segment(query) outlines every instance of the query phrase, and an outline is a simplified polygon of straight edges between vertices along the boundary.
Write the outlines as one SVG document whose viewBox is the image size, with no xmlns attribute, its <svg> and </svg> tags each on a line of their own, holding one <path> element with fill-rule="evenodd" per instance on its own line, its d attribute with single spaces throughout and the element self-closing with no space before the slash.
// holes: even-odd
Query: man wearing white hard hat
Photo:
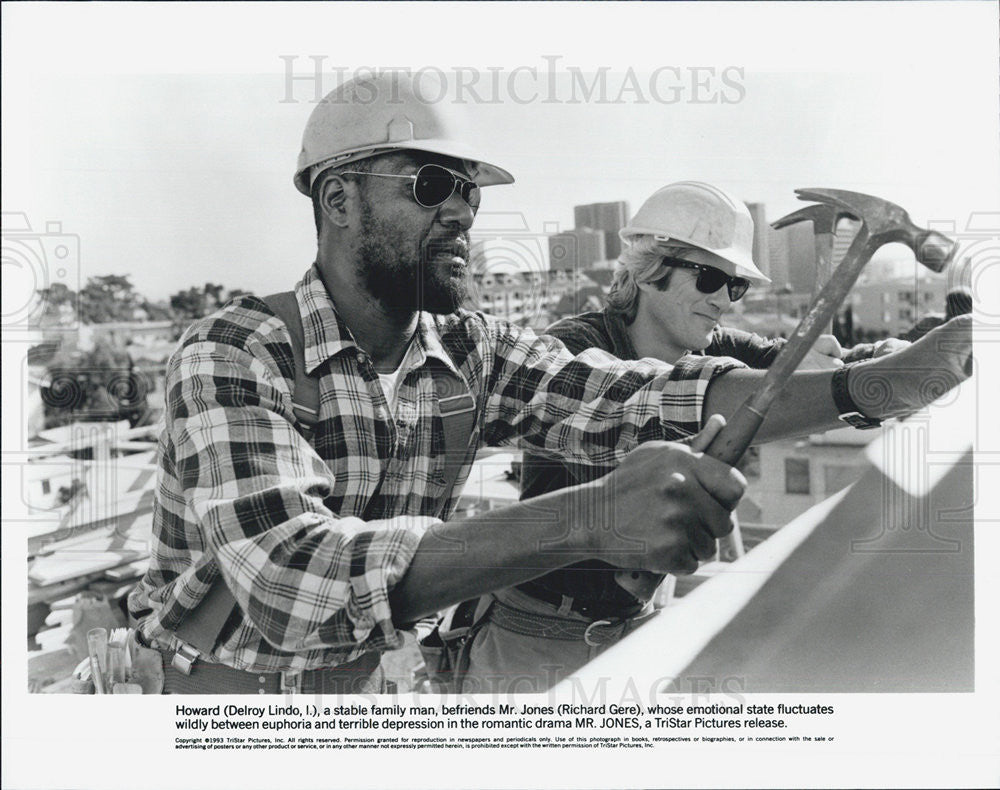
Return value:
<svg viewBox="0 0 1000 790">
<path fill-rule="evenodd" d="M 674 366 L 650 360 L 625 363 L 599 351 L 574 357 L 560 342 L 460 308 L 467 283 L 469 234 L 485 184 L 511 183 L 512 178 L 456 128 L 450 103 L 424 101 L 409 78 L 397 73 L 350 81 L 318 104 L 307 125 L 294 184 L 312 199 L 318 234 L 316 258 L 292 293 L 238 299 L 191 327 L 167 366 L 166 428 L 161 439 L 150 568 L 129 601 L 141 641 L 163 653 L 165 690 L 172 693 L 368 693 L 383 689 L 380 654 L 402 645 L 403 630 L 420 617 L 570 564 L 598 558 L 655 572 L 691 572 L 727 531 L 745 482 L 737 471 L 671 441 L 701 432 L 703 442 L 719 428 L 711 411 L 731 412 L 758 380 L 735 359 L 689 358 Z M 523 446 L 578 464 L 615 464 L 615 471 L 599 481 L 473 517 L 452 519 L 458 495 L 479 446 Z M 832 399 L 824 413 L 792 421 L 791 430 L 820 428 L 837 420 Z M 829 399 L 829 379 L 801 380 L 796 397 Z M 873 417 L 913 406 L 895 401 L 872 406 Z M 647 549 L 636 559 L 634 540 Z"/>
<path fill-rule="evenodd" d="M 703 182 L 683 181 L 663 187 L 646 200 L 620 235 L 625 243 L 604 310 L 562 319 L 546 330 L 576 354 L 595 347 L 625 360 L 654 358 L 673 364 L 688 354 L 734 357 L 752 368 L 767 368 L 786 341 L 769 340 L 748 332 L 720 327 L 719 318 L 753 286 L 770 282 L 752 261 L 753 219 L 743 202 L 720 188 Z M 611 646 L 654 614 L 652 600 L 639 600 L 616 583 L 615 574 L 620 569 L 602 560 L 591 560 L 560 569 L 494 594 L 490 605 L 481 607 L 464 680 L 465 689 L 542 691 Z M 566 487 L 591 482 L 610 472 L 613 467 L 564 463 L 526 452 L 521 469 L 521 499 L 529 499 Z M 859 347 L 841 359 L 841 348 L 833 336 L 824 336 L 799 369 L 833 369 L 875 355 L 875 346 Z M 584 639 L 572 640 L 549 636 L 569 620 L 588 630 Z M 522 622 L 521 627 L 508 627 L 511 620 Z M 534 633 L 523 622 L 535 622 Z"/>
</svg>

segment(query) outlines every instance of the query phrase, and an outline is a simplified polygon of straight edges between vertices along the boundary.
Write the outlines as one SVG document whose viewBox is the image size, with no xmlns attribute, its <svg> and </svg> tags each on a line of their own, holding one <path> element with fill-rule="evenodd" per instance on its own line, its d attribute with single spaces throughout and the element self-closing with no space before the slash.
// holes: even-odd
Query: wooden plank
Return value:
<svg viewBox="0 0 1000 790">
<path fill-rule="evenodd" d="M 968 451 L 927 489 L 910 493 L 872 466 L 854 486 L 815 506 L 722 572 L 664 611 L 661 615 L 563 682 L 563 687 L 609 677 L 672 679 L 661 691 L 738 691 L 748 693 L 849 692 L 972 692 L 974 679 L 973 478 L 972 453 Z"/>
<path fill-rule="evenodd" d="M 117 549 L 108 551 L 90 550 L 82 550 L 78 552 L 62 552 L 36 560 L 27 574 L 30 582 L 43 587 L 94 574 L 101 575 L 107 570 L 148 556 L 148 549 L 135 550 Z"/>
<path fill-rule="evenodd" d="M 86 589 L 89 584 L 103 576 L 104 570 L 43 587 L 38 585 L 29 583 L 28 592 L 28 607 L 46 604 L 52 601 L 59 600 Z"/>
<path fill-rule="evenodd" d="M 103 530 L 130 535 L 147 541 L 151 532 L 151 517 L 154 495 L 151 489 L 128 494 L 119 501 L 117 510 L 121 511 L 83 523 L 64 526 L 52 532 L 28 537 L 28 554 L 29 558 L 42 554 L 46 554 L 90 540 Z"/>
<path fill-rule="evenodd" d="M 873 469 L 776 572 L 732 622 L 716 636 L 682 672 L 681 677 L 742 677 L 745 692 L 968 692 L 974 690 L 974 587 L 973 582 L 972 453 L 955 465 L 925 499 L 911 496 Z"/>
</svg>

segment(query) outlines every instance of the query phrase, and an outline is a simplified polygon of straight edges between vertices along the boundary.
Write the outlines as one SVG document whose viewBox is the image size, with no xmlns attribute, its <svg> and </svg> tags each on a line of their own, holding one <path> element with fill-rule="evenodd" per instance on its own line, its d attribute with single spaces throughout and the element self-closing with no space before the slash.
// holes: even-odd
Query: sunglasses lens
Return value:
<svg viewBox="0 0 1000 790">
<path fill-rule="evenodd" d="M 414 184 L 414 196 L 417 202 L 424 207 L 431 208 L 439 206 L 448 200 L 458 184 L 460 195 L 472 208 L 478 208 L 480 201 L 480 193 L 479 186 L 473 181 L 459 178 L 450 171 L 438 165 L 430 164 L 423 166 L 418 170 Z"/>
<path fill-rule="evenodd" d="M 731 278 L 729 285 L 729 295 L 731 302 L 736 302 L 744 296 L 750 287 L 750 283 L 748 280 L 741 278 Z"/>
<path fill-rule="evenodd" d="M 701 293 L 713 294 L 725 285 L 731 302 L 736 302 L 745 295 L 751 284 L 747 279 L 738 277 L 731 277 L 720 269 L 699 264 L 690 263 L 682 259 L 665 256 L 663 261 L 666 265 L 698 270 L 695 286 Z"/>
<path fill-rule="evenodd" d="M 470 181 L 462 182 L 461 189 L 461 196 L 471 208 L 478 209 L 481 200 L 480 187 L 474 182 Z"/>
<path fill-rule="evenodd" d="M 704 268 L 699 271 L 696 286 L 700 292 L 708 294 L 714 293 L 724 286 L 728 284 L 730 277 L 720 270 L 712 268 Z"/>
<path fill-rule="evenodd" d="M 455 187 L 455 178 L 450 172 L 436 165 L 425 165 L 418 170 L 414 184 L 414 197 L 420 205 L 429 208 L 439 206 L 449 198 Z"/>
</svg>

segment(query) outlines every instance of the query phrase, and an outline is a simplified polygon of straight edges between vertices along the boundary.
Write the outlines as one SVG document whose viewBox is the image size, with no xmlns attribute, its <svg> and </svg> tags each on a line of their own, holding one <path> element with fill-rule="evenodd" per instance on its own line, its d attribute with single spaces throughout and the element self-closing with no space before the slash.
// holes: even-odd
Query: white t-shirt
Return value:
<svg viewBox="0 0 1000 790">
<path fill-rule="evenodd" d="M 378 379 L 386 398 L 390 414 L 395 414 L 398 398 L 398 387 L 403 371 L 403 364 L 394 372 L 387 374 L 378 373 Z"/>
<path fill-rule="evenodd" d="M 376 372 L 381 386 L 385 395 L 390 414 L 394 415 L 398 401 L 398 385 L 412 366 L 415 344 L 411 342 L 400 364 L 395 371 L 385 374 Z"/>
</svg>

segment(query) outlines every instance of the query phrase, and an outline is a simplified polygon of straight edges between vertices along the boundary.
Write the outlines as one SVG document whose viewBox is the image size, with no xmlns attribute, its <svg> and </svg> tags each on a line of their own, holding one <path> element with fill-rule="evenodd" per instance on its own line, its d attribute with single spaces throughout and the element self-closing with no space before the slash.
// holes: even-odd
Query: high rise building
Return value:
<svg viewBox="0 0 1000 790">
<path fill-rule="evenodd" d="M 788 265 L 789 255 L 788 250 L 787 235 L 781 231 L 768 228 L 768 275 L 771 280 L 771 289 L 779 289 L 788 283 Z"/>
<path fill-rule="evenodd" d="M 794 293 L 811 294 L 815 283 L 817 269 L 816 264 L 815 236 L 811 222 L 798 222 L 779 231 L 786 234 L 788 250 L 788 283 Z"/>
<path fill-rule="evenodd" d="M 860 222 L 849 219 L 842 219 L 838 224 L 834 242 L 832 261 L 833 266 L 836 267 L 842 261 L 860 226 Z"/>
<path fill-rule="evenodd" d="M 577 229 L 587 228 L 603 232 L 604 238 L 604 246 L 606 259 L 617 259 L 621 251 L 621 243 L 618 233 L 627 223 L 629 219 L 629 212 L 628 203 L 624 201 L 611 202 L 580 205 L 574 207 L 574 223 Z"/>
<path fill-rule="evenodd" d="M 602 231 L 584 227 L 566 231 L 548 236 L 549 250 L 549 267 L 551 271 L 581 271 L 591 268 L 597 263 L 608 258 L 605 245 L 606 233 Z"/>
<path fill-rule="evenodd" d="M 815 259 L 815 249 L 811 223 L 797 223 L 779 230 L 769 228 L 767 234 L 768 242 L 768 275 L 772 281 L 771 288 L 776 290 L 788 286 L 794 293 L 811 293 L 816 270 Z"/>
<path fill-rule="evenodd" d="M 764 203 L 746 203 L 754 223 L 754 232 L 752 252 L 753 261 L 766 276 L 770 277 L 769 237 L 771 229 L 766 218 Z"/>
<path fill-rule="evenodd" d="M 794 293 L 813 294 L 816 283 L 817 269 L 814 231 L 811 222 L 799 222 L 779 230 L 769 229 L 767 236 L 768 256 L 770 271 L 764 270 L 772 280 L 772 289 L 788 285 Z M 835 268 L 843 258 L 858 228 L 858 222 L 843 219 L 838 226 L 833 245 L 832 262 Z M 755 233 L 754 246 L 754 258 L 757 263 L 757 238 Z"/>
<path fill-rule="evenodd" d="M 865 339 L 896 336 L 905 332 L 929 313 L 943 313 L 945 308 L 946 280 L 943 276 L 923 276 L 918 271 L 918 276 L 883 278 L 873 278 L 852 288 L 851 295 L 854 329 Z"/>
</svg>

